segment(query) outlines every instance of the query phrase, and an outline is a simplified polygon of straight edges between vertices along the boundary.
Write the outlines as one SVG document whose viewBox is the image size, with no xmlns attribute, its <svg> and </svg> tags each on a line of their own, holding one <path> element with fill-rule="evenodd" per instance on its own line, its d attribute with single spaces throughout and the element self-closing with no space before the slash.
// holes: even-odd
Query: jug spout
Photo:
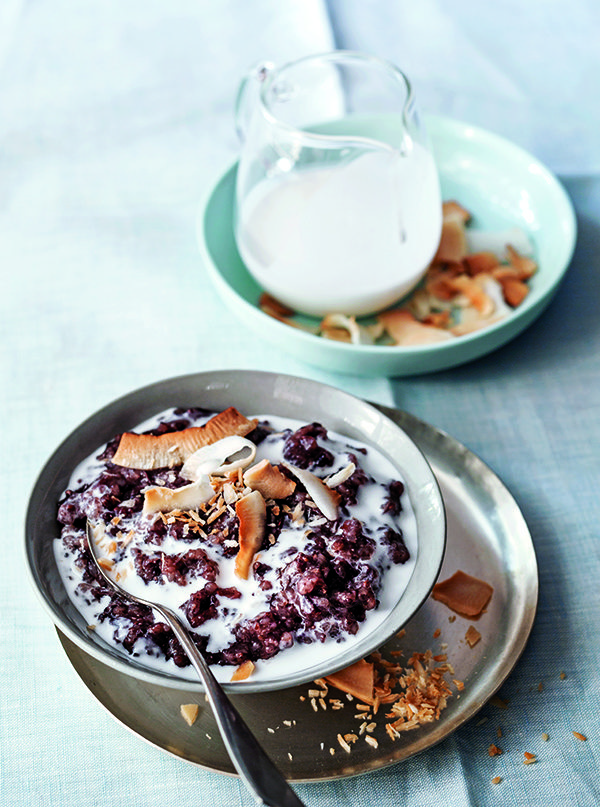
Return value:
<svg viewBox="0 0 600 807">
<path fill-rule="evenodd" d="M 274 63 L 267 61 L 263 61 L 251 68 L 240 83 L 234 105 L 235 128 L 240 141 L 244 142 L 250 119 L 259 96 L 260 87 L 267 77 L 274 72 L 275 67 Z"/>
</svg>

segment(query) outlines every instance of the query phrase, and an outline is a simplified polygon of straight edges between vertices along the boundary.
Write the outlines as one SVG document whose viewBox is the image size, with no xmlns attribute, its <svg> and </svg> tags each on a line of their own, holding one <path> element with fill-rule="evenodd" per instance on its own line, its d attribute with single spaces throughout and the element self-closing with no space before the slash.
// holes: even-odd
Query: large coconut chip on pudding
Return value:
<svg viewBox="0 0 600 807">
<path fill-rule="evenodd" d="M 244 436 L 249 433 L 256 427 L 257 421 L 248 419 L 232 406 L 211 418 L 207 423 L 199 427 L 192 427 L 179 431 L 156 435 L 140 434 L 125 432 L 122 436 L 117 450 L 112 460 L 114 464 L 138 469 L 149 470 L 179 465 L 200 448 L 232 435 Z"/>
<path fill-rule="evenodd" d="M 272 499 L 274 500 L 286 498 L 292 494 L 296 487 L 296 483 L 281 472 L 277 466 L 273 466 L 267 459 L 263 459 L 258 463 L 250 468 L 244 473 L 243 478 L 244 483 L 253 490 L 257 490 L 262 494 L 265 499 Z"/>
<path fill-rule="evenodd" d="M 252 563 L 256 554 L 260 549 L 264 537 L 266 521 L 266 507 L 264 498 L 258 490 L 254 490 L 237 501 L 235 506 L 236 514 L 239 520 L 239 549 L 235 559 L 235 574 L 242 579 L 248 579 Z"/>
</svg>

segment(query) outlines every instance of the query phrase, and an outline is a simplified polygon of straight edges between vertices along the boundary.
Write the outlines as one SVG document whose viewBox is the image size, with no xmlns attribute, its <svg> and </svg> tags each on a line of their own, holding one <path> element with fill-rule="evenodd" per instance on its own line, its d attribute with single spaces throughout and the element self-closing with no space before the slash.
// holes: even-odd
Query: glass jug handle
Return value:
<svg viewBox="0 0 600 807">
<path fill-rule="evenodd" d="M 238 137 L 242 142 L 245 138 L 245 135 L 254 107 L 258 99 L 258 93 L 260 86 L 264 81 L 275 69 L 275 65 L 271 62 L 261 62 L 249 71 L 240 84 L 235 101 L 234 109 L 235 119 L 235 126 Z"/>
</svg>

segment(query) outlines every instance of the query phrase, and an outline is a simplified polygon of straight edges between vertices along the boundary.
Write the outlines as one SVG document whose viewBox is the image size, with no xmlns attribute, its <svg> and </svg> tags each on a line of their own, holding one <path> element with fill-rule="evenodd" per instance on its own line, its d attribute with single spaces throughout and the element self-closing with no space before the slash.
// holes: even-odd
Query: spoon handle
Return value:
<svg viewBox="0 0 600 807">
<path fill-rule="evenodd" d="M 152 607 L 156 609 L 170 626 L 189 657 L 191 662 L 203 683 L 223 739 L 231 760 L 243 781 L 260 803 L 273 807 L 305 807 L 276 766 L 262 748 L 215 678 L 206 661 L 175 614 L 168 608 L 153 604 Z"/>
</svg>

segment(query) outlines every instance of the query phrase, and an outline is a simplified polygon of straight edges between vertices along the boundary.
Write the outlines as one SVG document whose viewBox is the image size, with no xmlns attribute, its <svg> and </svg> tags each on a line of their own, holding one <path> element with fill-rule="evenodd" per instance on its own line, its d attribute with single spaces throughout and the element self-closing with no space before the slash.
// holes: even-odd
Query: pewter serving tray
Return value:
<svg viewBox="0 0 600 807">
<path fill-rule="evenodd" d="M 348 754 L 338 745 L 337 734 L 357 733 L 361 721 L 354 717 L 357 708 L 333 688 L 328 695 L 345 701 L 344 709 L 313 710 L 306 685 L 272 693 L 241 695 L 232 699 L 253 731 L 288 779 L 297 782 L 320 781 L 359 774 L 392 765 L 438 743 L 474 715 L 504 682 L 524 649 L 535 617 L 538 589 L 537 564 L 529 530 L 513 497 L 496 475 L 473 453 L 449 436 L 409 414 L 385 407 L 378 407 L 404 429 L 423 451 L 439 481 L 445 503 L 448 522 L 448 543 L 440 580 L 448 577 L 459 569 L 489 582 L 495 590 L 486 612 L 474 623 L 458 616 L 451 622 L 452 612 L 430 597 L 405 628 L 406 634 L 385 644 L 384 653 L 402 649 L 405 661 L 416 651 L 445 652 L 465 690 L 454 695 L 438 721 L 405 733 L 393 742 L 385 732 L 382 718 L 373 734 L 379 747 L 371 747 L 361 735 Z M 121 723 L 148 742 L 195 765 L 228 774 L 234 773 L 208 704 L 197 694 L 146 683 L 110 668 L 84 652 L 58 630 L 59 638 L 74 670 L 100 704 Z M 199 717 L 190 728 L 179 714 L 182 703 L 199 703 Z M 472 649 L 465 639 L 466 629 L 473 623 L 483 638 Z"/>
</svg>

